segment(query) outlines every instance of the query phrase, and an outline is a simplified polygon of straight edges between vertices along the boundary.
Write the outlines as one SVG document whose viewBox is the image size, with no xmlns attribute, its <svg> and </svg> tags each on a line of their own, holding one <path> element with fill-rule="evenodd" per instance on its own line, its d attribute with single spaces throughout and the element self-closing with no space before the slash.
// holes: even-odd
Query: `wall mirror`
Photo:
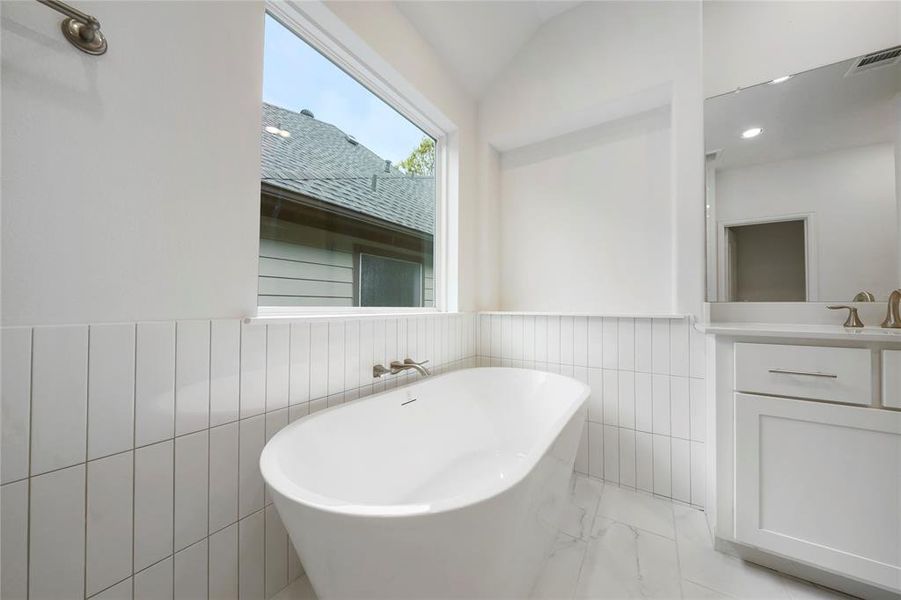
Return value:
<svg viewBox="0 0 901 600">
<path fill-rule="evenodd" d="M 707 257 L 707 297 L 710 302 L 813 302 L 883 301 L 901 284 L 899 251 L 899 202 L 901 186 L 901 47 L 895 47 L 709 98 L 705 102 Z"/>
</svg>

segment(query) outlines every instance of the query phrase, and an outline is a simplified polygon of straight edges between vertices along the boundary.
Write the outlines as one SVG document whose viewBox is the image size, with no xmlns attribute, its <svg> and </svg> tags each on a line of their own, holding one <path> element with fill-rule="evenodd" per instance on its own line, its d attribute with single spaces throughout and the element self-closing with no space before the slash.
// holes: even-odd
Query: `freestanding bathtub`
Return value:
<svg viewBox="0 0 901 600">
<path fill-rule="evenodd" d="M 263 477 L 272 489 L 273 500 L 319 598 L 522 598 L 528 595 L 552 545 L 564 505 L 587 409 L 588 387 L 570 378 L 537 371 L 505 368 L 464 369 L 310 415 L 281 430 L 265 446 L 260 461 Z"/>
</svg>

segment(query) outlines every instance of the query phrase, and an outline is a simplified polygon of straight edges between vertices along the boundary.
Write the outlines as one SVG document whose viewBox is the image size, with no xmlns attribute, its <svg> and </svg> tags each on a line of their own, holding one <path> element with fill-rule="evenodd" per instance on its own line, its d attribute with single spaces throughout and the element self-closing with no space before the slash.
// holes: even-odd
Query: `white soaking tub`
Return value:
<svg viewBox="0 0 901 600">
<path fill-rule="evenodd" d="M 279 431 L 264 448 L 260 461 L 263 477 L 272 489 L 273 500 L 319 598 L 522 598 L 527 596 L 552 545 L 561 516 L 587 410 L 588 386 L 568 377 L 524 369 L 484 368 L 461 370 L 310 415 Z"/>
</svg>

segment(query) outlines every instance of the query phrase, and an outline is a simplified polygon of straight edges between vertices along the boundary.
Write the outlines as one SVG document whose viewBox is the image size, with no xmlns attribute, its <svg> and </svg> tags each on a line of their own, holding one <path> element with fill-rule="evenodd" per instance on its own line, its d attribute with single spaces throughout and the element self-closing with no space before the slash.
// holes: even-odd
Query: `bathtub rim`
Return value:
<svg viewBox="0 0 901 600">
<path fill-rule="evenodd" d="M 561 436 L 570 422 L 583 408 L 587 410 L 587 403 L 592 391 L 588 385 L 572 377 L 535 369 L 507 367 L 470 367 L 422 379 L 359 399 L 353 402 L 372 400 L 418 384 L 428 383 L 470 370 L 482 370 L 524 372 L 537 373 L 577 383 L 578 392 L 569 408 L 551 424 L 556 433 L 529 455 L 528 465 L 501 486 L 486 493 L 465 493 L 428 504 L 407 503 L 362 505 L 352 504 L 337 504 L 335 498 L 322 495 L 291 481 L 278 467 L 275 456 L 275 443 L 279 436 L 288 435 L 302 423 L 331 411 L 348 407 L 344 404 L 327 408 L 305 416 L 278 431 L 266 444 L 260 456 L 259 465 L 263 481 L 285 499 L 312 509 L 343 516 L 367 518 L 398 518 L 436 515 L 455 511 L 489 501 L 516 487 L 532 473 L 541 459 Z"/>
</svg>

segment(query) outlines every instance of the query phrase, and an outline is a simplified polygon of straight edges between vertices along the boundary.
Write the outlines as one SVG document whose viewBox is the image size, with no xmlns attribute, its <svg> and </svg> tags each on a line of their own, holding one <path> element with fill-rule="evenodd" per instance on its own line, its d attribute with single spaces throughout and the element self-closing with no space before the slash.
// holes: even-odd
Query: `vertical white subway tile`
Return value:
<svg viewBox="0 0 901 600">
<path fill-rule="evenodd" d="M 547 316 L 547 362 L 557 364 L 561 363 L 561 334 L 560 317 L 556 316 Z"/>
<path fill-rule="evenodd" d="M 603 317 L 590 317 L 588 320 L 587 342 L 588 346 L 588 366 L 594 368 L 599 368 L 603 367 Z"/>
<path fill-rule="evenodd" d="M 603 369 L 603 384 L 604 424 L 616 426 L 619 424 L 619 409 L 618 372 L 614 370 Z"/>
<path fill-rule="evenodd" d="M 667 497 L 672 497 L 671 452 L 671 439 L 669 436 L 653 434 L 653 454 L 654 460 L 653 469 L 654 473 L 653 484 L 653 491 L 655 494 Z"/>
<path fill-rule="evenodd" d="M 259 511 L 239 521 L 239 597 L 243 600 L 257 600 L 265 597 L 265 568 L 264 564 L 265 548 L 265 534 L 264 513 Z"/>
<path fill-rule="evenodd" d="M 212 534 L 209 538 L 209 594 L 210 600 L 238 600 L 238 524 L 236 523 Z"/>
<path fill-rule="evenodd" d="M 520 315 L 511 315 L 510 318 L 511 346 L 510 357 L 514 360 L 523 360 L 523 317 Z"/>
<path fill-rule="evenodd" d="M 0 422 L 2 429 L 2 444 L 0 444 L 0 484 L 28 477 L 29 451 L 31 379 L 31 354 L 32 330 L 28 327 L 0 328 L 0 402 L 2 402 L 2 418 Z M 14 596 L 2 594 L 6 597 Z"/>
<path fill-rule="evenodd" d="M 653 492 L 653 438 L 652 434 L 639 431 L 636 431 L 635 437 L 636 447 L 636 487 L 644 491 Z"/>
<path fill-rule="evenodd" d="M 670 415 L 671 406 L 670 403 L 670 378 L 666 375 L 658 375 L 654 374 L 652 378 L 653 425 L 652 429 L 653 433 L 658 434 L 670 435 L 671 430 Z"/>
<path fill-rule="evenodd" d="M 176 328 L 174 322 L 156 322 L 152 323 L 138 323 L 136 329 L 135 445 L 141 446 L 172 438 L 174 434 L 175 396 Z"/>
<path fill-rule="evenodd" d="M 652 334 L 652 319 L 635 319 L 635 370 L 641 372 L 648 373 L 652 372 L 653 353 Z"/>
<path fill-rule="evenodd" d="M 687 318 L 670 320 L 670 374 L 680 376 L 689 376 L 689 357 L 690 353 L 689 336 L 689 323 Z"/>
<path fill-rule="evenodd" d="M 480 356 L 490 356 L 491 326 L 491 315 L 481 314 L 478 317 L 478 352 Z"/>
<path fill-rule="evenodd" d="M 704 507 L 706 499 L 706 467 L 705 444 L 698 442 L 691 442 L 690 470 L 691 486 L 691 503 L 697 506 Z"/>
<path fill-rule="evenodd" d="M 637 485 L 636 474 L 636 447 L 635 434 L 634 430 L 619 428 L 619 462 L 620 484 L 633 488 Z"/>
<path fill-rule="evenodd" d="M 259 458 L 265 443 L 265 418 L 261 416 L 241 421 L 239 429 L 239 517 L 242 518 L 264 507 L 264 484 L 259 467 Z"/>
<path fill-rule="evenodd" d="M 674 376 L 670 378 L 671 426 L 671 436 L 683 439 L 690 439 L 690 413 L 689 382 L 688 378 L 682 377 Z"/>
<path fill-rule="evenodd" d="M 39 327 L 34 329 L 31 431 L 31 473 L 34 475 L 72 465 L 85 460 L 86 442 L 87 386 L 88 328 L 81 326 L 65 326 L 61 327 Z"/>
<path fill-rule="evenodd" d="M 345 389 L 356 389 L 360 384 L 360 321 L 354 320 L 345 322 L 345 357 L 344 361 L 345 365 L 344 384 Z M 407 323 L 406 318 L 403 322 Z"/>
<path fill-rule="evenodd" d="M 325 321 L 315 321 L 311 323 L 310 340 L 310 399 L 323 398 L 328 395 L 329 371 L 329 323 Z M 377 360 L 382 360 L 381 354 Z"/>
<path fill-rule="evenodd" d="M 208 597 L 208 541 L 204 539 L 176 553 L 174 559 L 174 599 L 179 600 L 193 600 L 204 599 Z"/>
<path fill-rule="evenodd" d="M 216 531 L 236 521 L 238 517 L 238 475 L 239 453 L 239 424 L 235 422 L 210 429 L 209 433 L 210 437 L 209 496 L 209 531 Z"/>
<path fill-rule="evenodd" d="M 85 465 L 81 464 L 31 478 L 29 566 L 29 598 L 82 598 L 84 593 L 85 543 Z"/>
<path fill-rule="evenodd" d="M 701 379 L 689 379 L 690 406 L 690 439 L 694 441 L 704 442 L 706 438 L 706 393 L 705 380 Z"/>
<path fill-rule="evenodd" d="M 574 471 L 587 475 L 589 474 L 589 456 L 590 452 L 589 441 L 589 424 L 587 421 L 583 426 L 576 458 L 575 460 Z"/>
<path fill-rule="evenodd" d="M 652 323 L 652 372 L 656 374 L 669 374 L 670 370 L 670 331 L 668 319 L 654 319 Z"/>
<path fill-rule="evenodd" d="M 672 497 L 677 500 L 688 503 L 691 501 L 690 460 L 690 442 L 685 439 L 671 438 L 672 487 Z"/>
<path fill-rule="evenodd" d="M 135 574 L 134 579 L 134 600 L 168 600 L 173 598 L 173 558 L 171 556 Z"/>
<path fill-rule="evenodd" d="M 204 538 L 208 533 L 208 480 L 209 458 L 209 431 L 202 431 L 175 439 L 175 551 L 180 550 Z"/>
<path fill-rule="evenodd" d="M 584 367 L 588 365 L 588 321 L 587 317 L 577 317 L 573 317 L 573 365 Z"/>
<path fill-rule="evenodd" d="M 266 412 L 287 407 L 289 403 L 289 380 L 290 328 L 288 324 L 267 324 L 266 373 L 266 399 L 265 408 Z"/>
<path fill-rule="evenodd" d="M 106 589 L 92 597 L 92 600 L 133 600 L 133 579 L 129 577 Z"/>
<path fill-rule="evenodd" d="M 491 314 L 490 333 L 491 336 L 489 355 L 492 358 L 501 358 L 502 350 L 502 315 L 496 314 Z"/>
<path fill-rule="evenodd" d="M 87 463 L 87 516 L 86 539 L 86 593 L 90 596 L 132 575 L 132 560 L 133 542 L 132 535 L 133 513 L 133 452 L 126 452 Z"/>
<path fill-rule="evenodd" d="M 243 324 L 241 332 L 241 365 L 240 388 L 240 417 L 244 418 L 263 413 L 265 409 L 266 379 L 266 325 L 258 324 Z"/>
<path fill-rule="evenodd" d="M 311 414 L 324 409 L 328 407 L 327 401 L 327 397 L 325 398 L 320 398 L 315 400 L 311 400 L 309 404 L 309 414 Z"/>
<path fill-rule="evenodd" d="M 310 414 L 310 403 L 304 403 L 302 404 L 293 405 L 289 407 L 289 421 L 293 422 L 300 418 L 301 418 Z"/>
<path fill-rule="evenodd" d="M 267 413 L 265 420 L 265 426 L 266 434 L 265 441 L 268 442 L 281 429 L 288 425 L 289 421 L 289 417 L 288 408 Z M 264 487 L 264 503 L 267 505 L 272 502 L 268 484 Z"/>
<path fill-rule="evenodd" d="M 619 345 L 618 318 L 604 317 L 603 322 L 602 341 L 603 345 L 602 356 L 603 365 L 605 369 L 617 369 L 619 362 Z"/>
<path fill-rule="evenodd" d="M 133 447 L 134 418 L 135 324 L 106 324 L 90 326 L 88 392 L 88 460 L 124 451 Z"/>
<path fill-rule="evenodd" d="M 397 319 L 393 319 L 384 320 L 385 330 L 385 352 L 386 366 L 392 361 L 399 359 L 398 355 L 397 340 Z M 436 356 L 436 362 L 440 363 L 443 354 L 436 336 L 435 352 Z M 330 393 L 334 392 L 330 385 Z M 440 337 L 440 331 L 435 335 Z M 335 393 L 342 390 L 334 390 Z M 433 319 L 435 322 L 437 319 Z"/>
<path fill-rule="evenodd" d="M 589 399 L 588 414 L 589 421 L 603 423 L 604 421 L 604 372 L 600 369 L 592 368 L 588 370 L 588 382 L 591 389 L 591 395 Z"/>
<path fill-rule="evenodd" d="M 418 317 L 416 330 L 417 332 L 417 350 L 418 354 L 416 360 L 420 361 L 428 359 L 432 359 L 430 355 L 431 351 L 429 347 L 429 338 L 428 317 Z"/>
<path fill-rule="evenodd" d="M 399 318 L 395 320 L 396 324 L 396 353 L 397 359 L 402 361 L 410 355 L 407 346 L 407 318 Z M 353 387 L 349 385 L 345 387 Z"/>
<path fill-rule="evenodd" d="M 636 372 L 635 375 L 635 428 L 640 431 L 651 432 L 653 428 L 652 375 L 645 373 Z"/>
<path fill-rule="evenodd" d="M 269 598 L 286 586 L 288 582 L 287 571 L 287 556 L 288 538 L 287 533 L 274 505 L 269 505 L 265 511 L 265 583 L 266 597 Z"/>
<path fill-rule="evenodd" d="M 411 317 L 406 320 L 407 341 L 406 343 L 407 355 L 415 360 L 420 361 L 419 356 L 421 354 L 418 347 L 418 327 L 420 320 L 415 317 Z"/>
<path fill-rule="evenodd" d="M 560 374 L 569 377 L 575 377 L 575 367 L 570 364 L 566 365 L 560 365 Z"/>
<path fill-rule="evenodd" d="M 329 333 L 328 340 L 328 378 L 327 393 L 332 394 L 341 393 L 344 389 L 344 362 L 345 322 L 338 320 L 328 322 Z M 394 320 L 389 320 L 393 323 L 397 322 Z M 396 341 L 396 332 L 394 340 Z"/>
<path fill-rule="evenodd" d="M 694 378 L 704 378 L 706 373 L 706 343 L 705 334 L 697 330 L 694 326 L 689 326 L 689 343 L 690 347 L 689 356 L 689 375 Z"/>
<path fill-rule="evenodd" d="M 135 449 L 134 533 L 134 571 L 139 571 L 173 553 L 174 475 L 174 442 L 169 440 L 154 445 Z"/>
<path fill-rule="evenodd" d="M 371 386 L 373 379 L 372 372 L 372 368 L 377 362 L 373 357 L 373 323 L 371 319 L 364 319 L 360 322 L 359 331 L 359 381 L 360 385 Z M 417 330 L 417 336 L 421 333 Z M 421 327 L 422 323 L 417 323 Z M 418 339 L 417 344 L 421 341 Z"/>
<path fill-rule="evenodd" d="M 574 318 L 571 316 L 562 316 L 560 319 L 560 364 L 574 365 Z"/>
<path fill-rule="evenodd" d="M 176 417 L 175 434 L 181 435 L 209 428 L 209 418 L 210 321 L 178 321 L 176 327 Z"/>
<path fill-rule="evenodd" d="M 635 320 L 631 318 L 618 318 L 618 369 L 635 371 Z"/>
<path fill-rule="evenodd" d="M 288 546 L 288 562 L 287 566 L 288 572 L 288 581 L 292 582 L 304 573 L 302 565 L 293 544 L 289 538 L 287 546 Z"/>
<path fill-rule="evenodd" d="M 310 322 L 301 322 L 291 324 L 290 337 L 290 348 L 289 352 L 290 358 L 289 383 L 289 405 L 306 404 L 310 399 Z"/>
<path fill-rule="evenodd" d="M 28 571 L 28 480 L 22 480 L 0 486 L 0 574 L 0 597 L 13 600 L 27 598 Z"/>
<path fill-rule="evenodd" d="M 225 319 L 211 321 L 210 378 L 210 427 L 237 420 L 239 415 L 240 369 L 240 356 L 241 336 L 240 321 L 233 319 Z"/>
<path fill-rule="evenodd" d="M 618 392 L 619 426 L 634 429 L 635 427 L 635 373 L 631 371 L 618 371 Z"/>
<path fill-rule="evenodd" d="M 531 362 L 535 360 L 535 317 L 527 315 L 523 317 L 523 337 L 522 342 L 523 356 L 523 360 L 527 362 Z"/>
<path fill-rule="evenodd" d="M 548 333 L 547 316 L 535 316 L 535 362 L 548 362 Z"/>
<path fill-rule="evenodd" d="M 619 454 L 619 428 L 613 426 L 605 425 L 603 441 L 604 445 L 604 480 L 616 483 L 620 483 L 619 463 L 620 459 Z"/>
<path fill-rule="evenodd" d="M 588 467 L 590 476 L 602 479 L 604 478 L 604 425 L 599 423 L 590 423 L 587 424 L 588 434 L 588 455 L 589 453 Z"/>
<path fill-rule="evenodd" d="M 512 357 L 512 346 L 513 342 L 512 329 L 512 315 L 506 314 L 501 315 L 501 347 L 500 358 L 509 359 Z"/>
</svg>

